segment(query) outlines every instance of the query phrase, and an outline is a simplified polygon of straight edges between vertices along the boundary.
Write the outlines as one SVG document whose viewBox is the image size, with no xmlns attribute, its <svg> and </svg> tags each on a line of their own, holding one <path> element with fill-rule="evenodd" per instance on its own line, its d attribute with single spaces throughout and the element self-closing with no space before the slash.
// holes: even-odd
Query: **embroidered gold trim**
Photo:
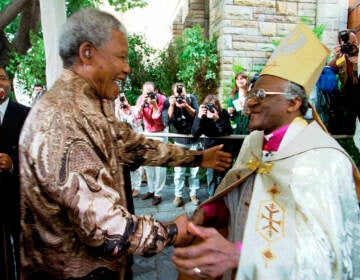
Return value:
<svg viewBox="0 0 360 280">
<path fill-rule="evenodd" d="M 265 200 L 260 202 L 257 221 L 256 224 L 256 230 L 266 241 L 270 243 L 274 242 L 279 239 L 283 238 L 284 234 L 284 227 L 285 211 L 283 207 L 273 200 Z"/>
<path fill-rule="evenodd" d="M 267 163 L 262 163 L 259 168 L 258 171 L 259 174 L 269 174 L 272 170 L 274 164 L 271 162 L 265 162 Z"/>
<path fill-rule="evenodd" d="M 276 259 L 276 255 L 272 252 L 271 248 L 268 248 L 263 251 L 262 252 L 263 257 L 267 263 L 268 262 L 269 262 L 275 259 Z"/>
<path fill-rule="evenodd" d="M 272 162 L 268 162 L 264 163 L 260 161 L 255 158 L 251 158 L 246 164 L 245 162 L 246 167 L 253 171 L 257 170 L 257 173 L 262 174 L 269 174 L 272 170 L 274 163 Z"/>
<path fill-rule="evenodd" d="M 260 166 L 260 161 L 255 158 L 250 159 L 245 165 L 251 170 L 254 171 Z"/>
</svg>

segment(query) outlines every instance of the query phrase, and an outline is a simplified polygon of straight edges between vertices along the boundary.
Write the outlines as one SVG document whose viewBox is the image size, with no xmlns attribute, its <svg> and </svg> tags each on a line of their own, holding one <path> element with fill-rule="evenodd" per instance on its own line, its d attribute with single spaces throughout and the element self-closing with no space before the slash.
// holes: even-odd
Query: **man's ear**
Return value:
<svg viewBox="0 0 360 280">
<path fill-rule="evenodd" d="M 301 98 L 297 96 L 298 97 L 296 97 L 292 99 L 288 100 L 289 102 L 288 112 L 294 112 L 299 111 L 302 104 L 302 100 Z"/>
<path fill-rule="evenodd" d="M 91 59 L 92 60 L 94 53 L 95 50 L 93 45 L 89 42 L 85 42 L 81 44 L 79 48 L 79 57 L 83 64 L 90 64 Z"/>
</svg>

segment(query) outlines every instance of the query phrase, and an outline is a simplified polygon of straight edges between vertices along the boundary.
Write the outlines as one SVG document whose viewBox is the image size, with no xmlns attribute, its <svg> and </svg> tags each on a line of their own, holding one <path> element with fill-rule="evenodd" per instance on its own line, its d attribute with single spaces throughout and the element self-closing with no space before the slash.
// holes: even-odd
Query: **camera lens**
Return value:
<svg viewBox="0 0 360 280">
<path fill-rule="evenodd" d="M 354 46 L 350 43 L 343 43 L 345 44 L 341 45 L 341 52 L 344 53 L 351 54 L 353 50 Z"/>
<path fill-rule="evenodd" d="M 339 35 L 341 39 L 344 43 L 347 43 L 349 39 L 349 32 L 346 30 L 342 30 L 344 31 L 340 31 L 339 34 Z"/>
<path fill-rule="evenodd" d="M 185 99 L 181 96 L 177 96 L 176 98 L 176 102 L 180 104 L 183 103 L 183 99 Z"/>
<path fill-rule="evenodd" d="M 181 94 L 182 92 L 183 86 L 181 85 L 177 85 L 176 89 L 178 94 Z"/>
<path fill-rule="evenodd" d="M 209 112 L 214 113 L 214 109 L 215 107 L 213 103 L 208 103 L 206 104 L 205 105 L 206 108 Z"/>
<path fill-rule="evenodd" d="M 156 94 L 153 92 L 149 92 L 148 95 L 150 99 L 155 99 L 156 98 Z"/>
</svg>

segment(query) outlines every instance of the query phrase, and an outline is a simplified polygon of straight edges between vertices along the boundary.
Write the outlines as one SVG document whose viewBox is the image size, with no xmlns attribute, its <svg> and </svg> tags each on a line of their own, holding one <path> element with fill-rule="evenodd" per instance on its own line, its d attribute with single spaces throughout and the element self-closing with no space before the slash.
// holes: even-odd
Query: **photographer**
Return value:
<svg viewBox="0 0 360 280">
<path fill-rule="evenodd" d="M 233 149 L 231 142 L 227 142 L 222 139 L 216 139 L 210 137 L 226 136 L 231 135 L 233 131 L 230 121 L 230 116 L 227 110 L 222 108 L 218 98 L 216 95 L 207 95 L 199 109 L 196 117 L 195 117 L 191 132 L 195 139 L 197 139 L 203 134 L 209 137 L 204 139 L 204 149 L 215 146 L 220 144 L 224 144 L 224 150 L 231 153 Z M 221 172 L 208 168 L 206 172 L 209 197 L 213 196 L 216 188 L 226 173 L 226 171 Z"/>
<path fill-rule="evenodd" d="M 118 121 L 128 123 L 134 131 L 139 132 L 143 132 L 143 129 L 141 119 L 137 118 L 137 110 L 135 106 L 130 106 L 125 96 L 122 92 L 115 101 L 115 115 Z M 132 193 L 132 197 L 138 197 L 140 193 L 141 182 L 142 180 L 143 167 L 141 166 L 135 170 L 130 171 L 131 181 Z"/>
<path fill-rule="evenodd" d="M 343 107 L 344 116 L 345 130 L 344 132 L 348 134 L 353 134 L 356 115 L 358 114 L 360 104 L 359 99 L 358 66 L 357 64 L 358 60 L 358 41 L 355 31 L 350 29 L 339 31 L 338 38 L 338 45 L 334 47 L 334 54 L 332 60 L 328 63 L 337 73 L 341 83 L 340 92 L 341 93 L 337 101 L 337 106 Z"/>
<path fill-rule="evenodd" d="M 160 93 L 156 93 L 156 88 L 154 82 L 148 81 L 142 85 L 142 95 L 140 95 L 136 103 L 138 118 L 143 119 L 144 126 L 144 130 L 151 133 L 162 132 L 168 132 L 166 127 L 162 121 L 162 115 L 163 107 L 166 97 Z M 166 178 L 166 168 L 157 166 L 145 166 L 149 191 L 146 194 L 142 196 L 142 199 L 147 199 L 152 198 L 152 203 L 154 206 L 161 203 L 161 192 L 165 184 Z M 146 137 L 149 138 L 159 140 L 167 143 L 167 137 L 159 136 Z"/>
<path fill-rule="evenodd" d="M 198 105 L 196 97 L 192 94 L 187 94 L 184 83 L 175 83 L 172 87 L 172 95 L 165 101 L 163 113 L 163 122 L 165 125 L 169 125 L 171 132 L 186 135 L 191 134 L 191 130 L 196 112 L 198 109 Z M 185 181 L 186 167 L 174 167 L 175 198 L 173 202 L 174 206 L 179 207 L 184 205 L 183 192 Z M 197 191 L 199 188 L 199 179 L 198 177 L 199 167 L 190 168 L 189 186 L 190 192 L 190 199 L 195 205 L 199 205 L 199 200 L 197 196 Z M 174 139 L 175 145 L 192 150 L 197 150 L 198 146 L 198 141 L 194 141 L 193 138 L 187 138 L 175 137 Z"/>
</svg>

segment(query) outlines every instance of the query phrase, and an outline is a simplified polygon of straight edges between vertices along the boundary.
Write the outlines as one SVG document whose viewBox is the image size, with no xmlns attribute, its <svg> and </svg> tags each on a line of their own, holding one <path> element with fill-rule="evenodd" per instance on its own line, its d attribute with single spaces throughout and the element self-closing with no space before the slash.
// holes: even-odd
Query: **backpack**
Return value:
<svg viewBox="0 0 360 280">
<path fill-rule="evenodd" d="M 338 87 L 338 81 L 337 77 L 333 68 L 329 66 L 325 66 L 323 69 L 321 74 L 316 84 L 317 88 L 324 92 L 333 93 L 337 91 Z"/>
</svg>

